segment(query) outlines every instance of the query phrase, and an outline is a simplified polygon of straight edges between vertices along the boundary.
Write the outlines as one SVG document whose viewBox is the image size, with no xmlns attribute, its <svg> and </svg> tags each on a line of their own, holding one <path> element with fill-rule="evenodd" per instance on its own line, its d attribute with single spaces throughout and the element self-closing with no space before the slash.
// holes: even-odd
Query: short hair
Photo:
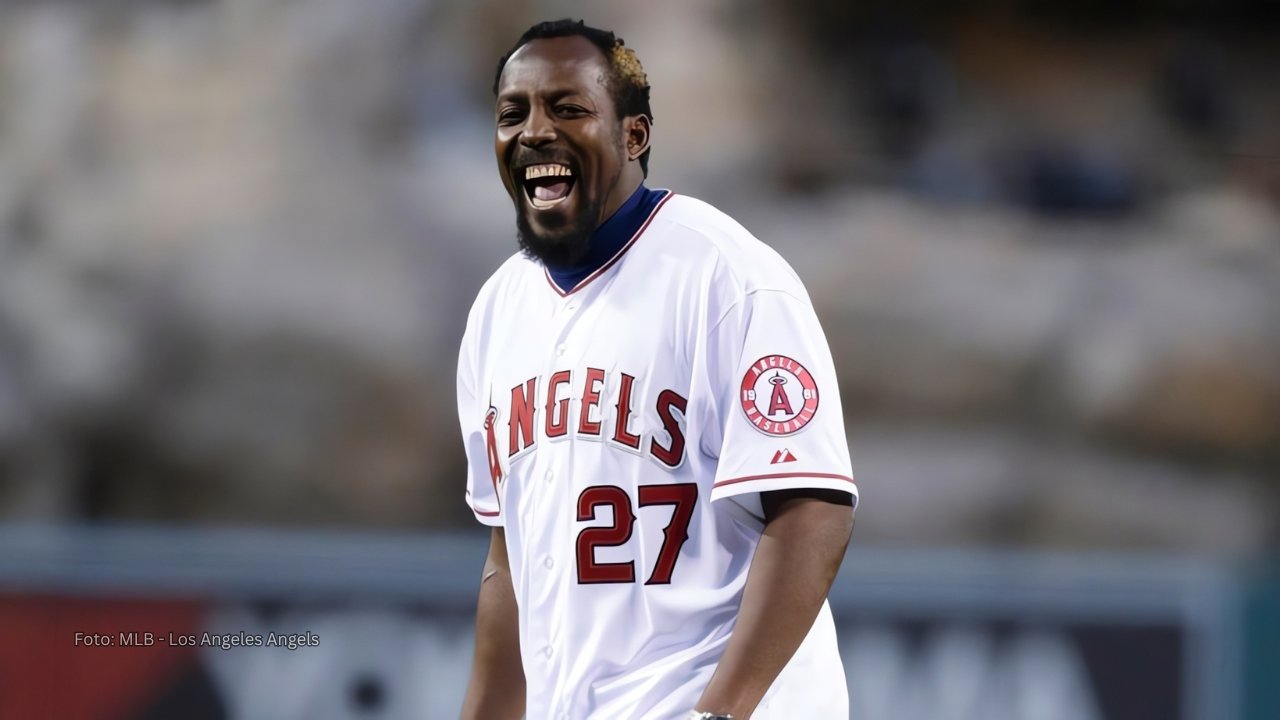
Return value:
<svg viewBox="0 0 1280 720">
<path fill-rule="evenodd" d="M 588 26 L 581 20 L 562 19 L 538 23 L 527 29 L 512 48 L 499 60 L 493 83 L 493 93 L 496 98 L 502 72 L 511 56 L 519 49 L 533 40 L 577 36 L 584 37 L 599 48 L 608 62 L 607 85 L 619 118 L 643 114 L 653 124 L 653 115 L 650 104 L 650 86 L 645 72 L 633 49 L 626 47 L 624 41 L 612 32 Z M 647 149 L 639 158 L 643 174 L 647 177 L 650 149 Z"/>
</svg>

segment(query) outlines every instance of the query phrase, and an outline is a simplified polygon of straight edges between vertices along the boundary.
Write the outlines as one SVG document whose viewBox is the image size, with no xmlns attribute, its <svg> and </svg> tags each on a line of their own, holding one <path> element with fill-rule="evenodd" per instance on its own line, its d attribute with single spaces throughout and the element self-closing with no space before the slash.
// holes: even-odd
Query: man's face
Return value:
<svg viewBox="0 0 1280 720">
<path fill-rule="evenodd" d="M 607 60 L 596 46 L 581 36 L 533 40 L 512 54 L 501 73 L 496 104 L 496 154 L 501 178 L 516 207 L 520 244 L 530 254 L 551 264 L 570 264 L 583 259 L 591 233 L 626 199 L 618 183 L 628 160 L 623 129 L 607 85 Z"/>
</svg>

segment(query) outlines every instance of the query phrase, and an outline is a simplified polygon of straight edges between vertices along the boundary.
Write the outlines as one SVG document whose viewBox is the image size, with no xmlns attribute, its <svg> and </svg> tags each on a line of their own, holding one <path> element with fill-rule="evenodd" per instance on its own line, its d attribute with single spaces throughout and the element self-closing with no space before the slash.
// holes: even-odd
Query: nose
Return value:
<svg viewBox="0 0 1280 720">
<path fill-rule="evenodd" d="M 530 110 L 524 127 L 521 132 L 520 139 L 521 144 L 530 147 L 539 147 L 553 141 L 557 137 L 551 116 L 539 109 L 535 108 Z"/>
</svg>

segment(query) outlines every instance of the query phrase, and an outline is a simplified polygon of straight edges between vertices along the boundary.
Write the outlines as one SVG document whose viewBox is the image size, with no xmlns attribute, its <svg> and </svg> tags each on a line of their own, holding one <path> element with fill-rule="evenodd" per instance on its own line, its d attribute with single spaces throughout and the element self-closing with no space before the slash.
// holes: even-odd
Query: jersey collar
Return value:
<svg viewBox="0 0 1280 720">
<path fill-rule="evenodd" d="M 628 200 L 611 216 L 595 230 L 590 239 L 587 257 L 582 263 L 574 266 L 546 266 L 545 270 L 548 280 L 557 293 L 563 296 L 573 293 L 593 280 L 618 261 L 643 232 L 659 208 L 672 194 L 666 189 L 651 190 L 641 184 Z"/>
</svg>

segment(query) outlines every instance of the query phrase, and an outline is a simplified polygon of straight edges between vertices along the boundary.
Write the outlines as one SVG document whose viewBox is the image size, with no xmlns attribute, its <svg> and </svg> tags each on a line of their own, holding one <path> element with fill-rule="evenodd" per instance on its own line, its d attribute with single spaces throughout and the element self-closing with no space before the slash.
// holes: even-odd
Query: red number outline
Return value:
<svg viewBox="0 0 1280 720">
<path fill-rule="evenodd" d="M 582 584 L 613 583 L 629 583 L 635 581 L 634 561 L 618 562 L 597 562 L 594 553 L 596 546 L 614 547 L 625 544 L 631 538 L 635 518 L 631 511 L 630 496 L 620 487 L 609 485 L 598 485 L 585 488 L 577 499 L 577 519 L 581 521 L 592 521 L 596 519 L 596 508 L 602 505 L 610 505 L 613 509 L 613 525 L 584 528 L 579 534 L 576 545 L 578 582 Z"/>
<path fill-rule="evenodd" d="M 584 584 L 635 582 L 635 561 L 601 563 L 595 559 L 594 551 L 597 546 L 615 547 L 626 543 L 633 533 L 636 516 L 632 513 L 630 496 L 619 486 L 597 485 L 585 488 L 577 500 L 577 518 L 580 522 L 596 520 L 596 508 L 603 505 L 612 506 L 614 519 L 612 525 L 585 528 L 579 533 L 576 543 L 578 582 Z M 663 538 L 656 563 L 645 585 L 661 585 L 670 584 L 682 547 L 689 538 L 688 531 L 698 499 L 697 483 L 647 485 L 638 487 L 638 506 L 673 505 L 672 517 L 663 531 Z"/>
<path fill-rule="evenodd" d="M 658 505 L 674 505 L 671 520 L 663 530 L 664 536 L 657 561 L 646 585 L 670 584 L 671 580 L 680 551 L 689 537 L 688 532 L 698 497 L 698 486 L 694 483 L 639 486 L 638 491 L 639 507 Z"/>
</svg>

